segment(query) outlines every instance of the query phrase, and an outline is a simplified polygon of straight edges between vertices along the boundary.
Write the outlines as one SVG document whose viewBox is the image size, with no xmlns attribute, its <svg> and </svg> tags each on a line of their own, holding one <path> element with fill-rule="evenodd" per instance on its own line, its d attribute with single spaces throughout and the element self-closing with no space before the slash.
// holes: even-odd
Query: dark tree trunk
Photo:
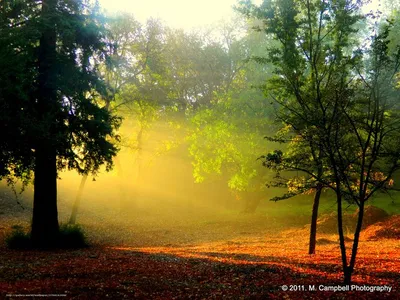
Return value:
<svg viewBox="0 0 400 300">
<path fill-rule="evenodd" d="M 58 236 L 59 226 L 58 222 L 57 201 L 57 172 L 55 139 L 56 133 L 56 115 L 57 103 L 55 83 L 56 76 L 55 72 L 56 54 L 56 33 L 55 24 L 50 20 L 54 18 L 54 13 L 56 8 L 57 0 L 42 0 L 42 6 L 41 19 L 46 23 L 42 30 L 42 35 L 40 39 L 38 64 L 39 68 L 38 85 L 37 111 L 40 133 L 36 140 L 35 151 L 34 186 L 34 204 L 32 222 L 32 230 L 31 234 L 33 245 L 41 247 L 46 247 L 54 245 Z"/>
<path fill-rule="evenodd" d="M 340 246 L 342 254 L 342 258 L 344 277 L 344 284 L 351 284 L 351 279 L 355 264 L 358 247 L 360 233 L 361 231 L 363 219 L 365 202 L 361 200 L 360 202 L 358 219 L 357 222 L 354 238 L 351 256 L 349 265 L 347 265 L 347 261 L 346 252 L 344 241 L 344 236 L 342 226 L 342 218 L 341 214 L 338 217 L 339 236 L 340 240 Z M 339 214 L 339 207 L 341 212 L 341 203 L 338 207 L 338 212 Z"/>
<path fill-rule="evenodd" d="M 318 217 L 318 211 L 321 193 L 322 191 L 322 186 L 321 184 L 317 184 L 316 193 L 314 199 L 312 211 L 311 225 L 310 232 L 309 250 L 309 254 L 315 254 L 316 242 L 317 221 Z"/>
<path fill-rule="evenodd" d="M 35 177 L 34 182 L 34 199 L 32 225 L 32 230 L 31 234 L 32 240 L 35 246 L 43 246 L 45 247 L 53 245 L 56 241 L 59 229 L 57 205 L 57 176 L 55 151 L 49 151 L 49 148 L 41 147 L 36 149 L 35 169 L 34 173 Z"/>
<path fill-rule="evenodd" d="M 340 189 L 338 189 L 337 196 L 337 202 L 338 224 L 338 230 L 340 245 L 341 254 L 342 262 L 342 266 L 344 274 L 344 283 L 348 285 L 351 281 L 351 274 L 352 272 L 347 264 L 346 248 L 345 245 L 343 228 L 342 207 L 342 197 L 340 193 Z"/>
<path fill-rule="evenodd" d="M 351 267 L 347 266 L 344 269 L 344 284 L 346 285 L 350 285 L 351 283 L 352 272 L 353 270 Z"/>
<path fill-rule="evenodd" d="M 79 187 L 76 198 L 75 199 L 72 210 L 71 215 L 69 220 L 69 224 L 76 224 L 76 220 L 77 214 L 80 204 L 83 192 L 88 176 L 88 175 L 84 174 L 82 178 Z"/>
<path fill-rule="evenodd" d="M 355 266 L 356 257 L 358 248 L 359 238 L 362 227 L 363 218 L 364 214 L 364 207 L 365 203 L 362 199 L 360 202 L 358 218 L 355 232 L 353 244 L 352 251 L 349 268 L 349 284 L 351 280 L 351 276 Z"/>
</svg>

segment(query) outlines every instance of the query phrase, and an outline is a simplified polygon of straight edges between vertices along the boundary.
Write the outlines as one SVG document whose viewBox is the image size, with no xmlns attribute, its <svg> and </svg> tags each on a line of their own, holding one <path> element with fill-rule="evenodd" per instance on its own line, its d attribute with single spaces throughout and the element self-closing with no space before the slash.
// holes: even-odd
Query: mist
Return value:
<svg viewBox="0 0 400 300">
<path fill-rule="evenodd" d="M 73 299 L 302 299 L 365 299 L 363 292 L 380 292 L 371 298 L 399 298 L 399 265 L 400 212 L 398 199 L 400 168 L 400 72 L 399 5 L 386 3 L 366 5 L 361 1 L 300 1 L 288 0 L 242 1 L 226 0 L 217 2 L 163 1 L 137 4 L 120 1 L 19 0 L 0 3 L 0 297 L 64 296 Z"/>
<path fill-rule="evenodd" d="M 96 242 L 132 246 L 146 245 L 150 246 L 207 241 L 225 240 L 228 236 L 235 237 L 243 235 L 257 234 L 261 228 L 268 229 L 291 225 L 305 225 L 308 220 L 308 212 L 312 203 L 312 196 L 276 202 L 269 200 L 283 193 L 285 189 L 279 188 L 270 188 L 259 191 L 236 191 L 228 186 L 228 174 L 211 174 L 204 182 L 196 183 L 193 174 L 193 160 L 188 151 L 189 143 L 185 135 L 188 131 L 180 130 L 170 133 L 174 130 L 166 121 L 158 121 L 144 134 L 141 150 L 136 149 L 129 141 L 137 138 L 137 127 L 127 120 L 120 129 L 122 144 L 120 152 L 114 159 L 114 167 L 109 173 L 103 168 L 97 175 L 89 175 L 82 192 L 75 222 L 88 231 L 89 238 Z M 68 224 L 82 178 L 76 171 L 63 171 L 58 174 L 58 203 L 60 223 Z M 32 185 L 29 185 L 19 197 L 24 210 L 17 207 L 24 216 L 22 224 L 27 227 L 30 222 L 33 193 Z M 245 212 L 246 202 L 257 198 L 257 204 L 253 212 Z M 3 191 L 8 189 L 10 204 L 16 205 L 10 189 L 3 185 Z M 265 184 L 274 177 L 271 171 L 268 176 L 263 178 Z M 264 169 L 254 154 L 254 165 Z M 297 209 L 304 209 L 303 215 L 298 215 Z M 213 232 L 209 232 L 208 224 L 213 224 Z M 174 146 L 165 147 L 167 141 Z M 17 192 L 21 186 L 16 185 Z M 296 220 L 292 221 L 294 215 Z"/>
</svg>

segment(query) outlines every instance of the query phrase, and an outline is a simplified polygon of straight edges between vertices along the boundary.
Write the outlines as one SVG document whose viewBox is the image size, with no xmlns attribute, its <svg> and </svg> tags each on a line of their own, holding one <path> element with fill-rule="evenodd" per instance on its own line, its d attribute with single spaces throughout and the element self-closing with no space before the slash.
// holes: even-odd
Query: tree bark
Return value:
<svg viewBox="0 0 400 300">
<path fill-rule="evenodd" d="M 80 183 L 76 198 L 75 199 L 72 210 L 71 215 L 69 220 L 69 224 L 76 224 L 76 220 L 77 214 L 80 204 L 82 196 L 84 189 L 88 176 L 87 174 L 86 174 L 82 176 L 81 183 Z"/>
<path fill-rule="evenodd" d="M 322 186 L 321 184 L 317 184 L 316 193 L 314 199 L 312 211 L 311 225 L 310 232 L 309 250 L 309 254 L 315 254 L 316 242 L 317 221 L 318 217 L 318 213 L 320 198 L 322 190 Z"/>
<path fill-rule="evenodd" d="M 35 168 L 34 173 L 34 199 L 31 238 L 34 246 L 43 247 L 53 246 L 57 241 L 59 226 L 58 222 L 57 199 L 57 179 L 56 158 L 55 151 L 50 151 L 44 147 L 36 148 Z"/>
<path fill-rule="evenodd" d="M 354 237 L 352 252 L 350 260 L 349 271 L 349 285 L 351 280 L 351 276 L 355 266 L 356 257 L 358 248 L 359 238 L 362 227 L 363 218 L 364 214 L 364 209 L 365 203 L 362 199 L 360 202 L 358 218 L 355 232 Z"/>
<path fill-rule="evenodd" d="M 349 285 L 351 284 L 351 280 L 353 269 L 351 267 L 347 266 L 344 269 L 344 283 L 345 285 Z"/>
<path fill-rule="evenodd" d="M 347 264 L 347 259 L 345 243 L 344 238 L 343 226 L 342 207 L 342 196 L 340 192 L 340 189 L 338 187 L 337 196 L 337 200 L 338 226 L 338 230 L 340 245 L 341 254 L 343 271 L 344 273 L 344 283 L 346 284 L 350 284 L 352 271 Z"/>
<path fill-rule="evenodd" d="M 41 18 L 44 23 L 40 40 L 38 65 L 39 69 L 38 84 L 37 111 L 40 133 L 35 143 L 34 193 L 34 201 L 31 236 L 34 246 L 43 247 L 53 246 L 57 241 L 59 229 L 57 206 L 57 172 L 55 139 L 56 131 L 56 110 L 57 98 L 55 84 L 56 75 L 54 71 L 56 59 L 56 32 L 55 25 L 51 20 L 54 16 L 56 8 L 57 0 L 43 0 L 42 5 Z"/>
</svg>

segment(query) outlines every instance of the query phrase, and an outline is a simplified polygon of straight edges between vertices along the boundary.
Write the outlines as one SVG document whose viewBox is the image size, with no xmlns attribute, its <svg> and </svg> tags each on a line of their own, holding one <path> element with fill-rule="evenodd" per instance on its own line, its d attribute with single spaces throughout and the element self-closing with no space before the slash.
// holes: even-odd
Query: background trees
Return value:
<svg viewBox="0 0 400 300">
<path fill-rule="evenodd" d="M 260 152 L 265 146 L 263 135 L 271 124 L 268 119 L 272 114 L 272 108 L 269 103 L 265 101 L 262 92 L 257 87 L 262 84 L 266 68 L 250 60 L 251 55 L 268 44 L 268 40 L 263 39 L 261 35 L 248 29 L 251 25 L 240 23 L 238 18 L 235 23 L 226 23 L 216 30 L 220 35 L 219 47 L 224 55 L 225 67 L 220 69 L 222 79 L 218 84 L 209 103 L 202 103 L 198 109 L 191 115 L 192 130 L 189 137 L 189 149 L 191 157 L 193 157 L 194 177 L 197 183 L 217 176 L 223 179 L 237 199 L 244 200 L 243 211 L 248 212 L 254 212 L 262 198 L 267 198 L 267 193 L 261 191 L 265 188 L 265 170 L 262 170 L 255 154 Z"/>
</svg>

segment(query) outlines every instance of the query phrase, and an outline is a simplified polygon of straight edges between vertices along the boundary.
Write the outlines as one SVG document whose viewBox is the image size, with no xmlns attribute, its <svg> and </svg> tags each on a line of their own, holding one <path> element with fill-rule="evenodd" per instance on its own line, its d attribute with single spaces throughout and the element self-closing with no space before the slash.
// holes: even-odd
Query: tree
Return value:
<svg viewBox="0 0 400 300">
<path fill-rule="evenodd" d="M 321 152 L 315 152 L 313 143 L 309 140 L 305 140 L 299 135 L 294 137 L 286 132 L 283 136 L 279 134 L 274 137 L 266 137 L 273 142 L 287 143 L 287 147 L 284 151 L 280 150 L 275 150 L 265 155 L 259 157 L 262 161 L 263 166 L 273 170 L 277 173 L 272 180 L 267 184 L 270 187 L 287 188 L 287 193 L 281 196 L 276 196 L 270 200 L 278 201 L 294 197 L 301 194 L 310 194 L 315 193 L 313 201 L 310 230 L 309 245 L 309 254 L 315 254 L 316 246 L 316 239 L 318 212 L 321 195 L 324 188 L 326 188 L 317 178 L 322 180 L 323 176 L 329 174 L 327 166 L 323 161 Z M 310 173 L 314 176 L 309 176 Z M 314 163 L 318 161 L 319 164 Z"/>
<path fill-rule="evenodd" d="M 363 51 L 359 45 L 356 34 L 356 23 L 363 18 L 359 13 L 361 4 L 350 1 L 311 1 L 299 2 L 287 0 L 273 2 L 265 1 L 260 8 L 252 6 L 246 12 L 262 19 L 266 25 L 265 32 L 272 35 L 280 42 L 280 46 L 269 50 L 270 59 L 276 67 L 276 76 L 270 83 L 271 96 L 281 109 L 280 120 L 288 126 L 295 138 L 309 145 L 304 150 L 302 160 L 285 158 L 282 152 L 271 153 L 265 156 L 265 163 L 277 164 L 288 162 L 287 167 L 302 171 L 306 176 L 305 182 L 311 180 L 333 190 L 336 194 L 338 217 L 338 230 L 345 283 L 350 283 L 356 257 L 365 203 L 377 191 L 391 188 L 391 177 L 398 168 L 399 148 L 393 141 L 398 140 L 397 108 L 394 101 L 396 92 L 393 88 L 393 79 L 398 67 L 398 55 L 391 58 L 387 55 L 387 44 L 385 35 L 373 40 L 371 51 Z M 359 206 L 358 222 L 355 230 L 351 258 L 348 264 L 342 224 L 342 204 L 344 200 L 352 202 Z M 363 54 L 369 64 L 363 69 Z M 322 171 L 322 177 L 317 171 L 319 165 Z"/>
<path fill-rule="evenodd" d="M 288 194 L 272 200 L 285 199 L 310 190 L 315 190 L 315 194 L 312 212 L 310 233 L 309 254 L 315 253 L 317 220 L 319 203 L 322 189 L 321 179 L 324 175 L 324 153 L 321 146 L 315 138 L 319 115 L 315 113 L 321 100 L 326 107 L 328 100 L 328 96 L 331 90 L 337 89 L 335 74 L 337 68 L 349 69 L 354 62 L 346 57 L 337 54 L 343 50 L 350 49 L 349 39 L 353 38 L 352 26 L 358 19 L 353 17 L 339 5 L 335 5 L 321 1 L 307 1 L 301 4 L 289 0 L 287 1 L 264 1 L 260 7 L 253 6 L 247 1 L 243 1 L 240 11 L 263 22 L 257 29 L 275 38 L 278 43 L 270 46 L 267 58 L 255 56 L 255 60 L 262 64 L 271 63 L 277 67 L 275 71 L 276 76 L 264 87 L 265 94 L 277 105 L 276 118 L 283 126 L 281 134 L 269 140 L 281 142 L 291 141 L 290 147 L 283 159 L 269 161 L 264 161 L 264 165 L 273 167 L 280 172 L 285 171 L 306 171 L 310 176 L 304 176 L 285 179 L 279 175 L 273 186 L 287 186 L 291 189 Z M 343 20 L 345 16 L 349 18 L 346 25 Z M 297 188 L 292 187 L 295 181 Z M 262 156 L 267 160 L 269 156 Z"/>
<path fill-rule="evenodd" d="M 295 160 L 293 167 L 304 172 L 312 180 L 334 191 L 337 199 L 338 229 L 344 277 L 344 282 L 350 284 L 355 263 L 363 217 L 365 202 L 377 192 L 391 189 L 393 173 L 399 168 L 400 148 L 394 141 L 399 140 L 398 107 L 395 100 L 398 96 L 398 91 L 394 89 L 399 58 L 398 51 L 393 55 L 388 54 L 388 40 L 389 26 L 370 41 L 372 46 L 363 51 L 355 38 L 356 29 L 355 24 L 361 17 L 358 13 L 360 7 L 358 3 L 343 1 L 332 2 L 308 1 L 301 3 L 283 0 L 275 3 L 264 2 L 262 9 L 256 11 L 260 17 L 263 11 L 267 27 L 266 32 L 274 35 L 281 43 L 281 47 L 270 51 L 270 58 L 278 68 L 277 73 L 278 77 L 271 83 L 280 92 L 273 99 L 283 109 L 285 118 L 281 118 L 300 139 L 310 144 L 309 148 L 304 150 L 305 160 L 301 161 Z M 342 203 L 345 199 L 359 206 L 358 218 L 350 260 L 347 260 L 343 229 L 342 212 Z M 279 163 L 285 159 L 281 153 L 266 155 L 266 162 Z M 322 165 L 323 175 L 319 176 L 313 171 L 317 165 Z M 316 148 L 321 155 L 317 161 L 313 153 Z"/>
<path fill-rule="evenodd" d="M 81 173 L 96 173 L 103 163 L 109 170 L 112 165 L 112 158 L 118 150 L 108 139 L 116 137 L 114 131 L 120 125 L 120 119 L 112 115 L 96 101 L 98 95 L 104 94 L 106 89 L 97 71 L 97 61 L 107 59 L 104 44 L 102 26 L 95 9 L 91 7 L 90 2 L 53 0 L 44 0 L 40 2 L 18 1 L 15 14 L 21 21 L 10 15 L 3 8 L 1 38 L 12 42 L 1 51 L 8 54 L 13 63 L 22 58 L 22 62 L 17 63 L 18 68 L 15 78 L 9 74 L 12 63 L 3 70 L 7 81 L 14 80 L 19 88 L 8 91 L 0 97 L 2 110 L 2 126 L 15 129 L 13 136 L 7 135 L 4 139 L 0 160 L 2 161 L 0 174 L 11 181 L 15 178 L 34 178 L 34 202 L 31 237 L 35 246 L 52 246 L 57 243 L 58 235 L 57 190 L 57 172 L 65 168 L 74 169 Z M 19 118 L 11 120 L 3 116 L 14 111 L 21 111 Z"/>
<path fill-rule="evenodd" d="M 334 115 L 338 122 L 333 131 L 332 138 L 326 141 L 325 145 L 334 176 L 334 187 L 337 195 L 338 211 L 338 223 L 341 252 L 345 283 L 350 283 L 352 274 L 355 266 L 366 201 L 379 192 L 388 192 L 393 189 L 393 174 L 400 169 L 400 147 L 397 142 L 400 138 L 399 109 L 398 100 L 400 96 L 400 92 L 396 86 L 397 80 L 396 75 L 399 71 L 400 53 L 400 48 L 398 44 L 395 52 L 390 53 L 388 36 L 393 24 L 383 24 L 381 29 L 371 39 L 371 48 L 366 51 L 366 60 L 364 68 L 358 70 L 358 79 L 355 83 L 357 92 L 352 98 L 344 100 L 336 94 Z M 354 202 L 358 207 L 358 216 L 349 263 L 347 259 L 346 250 L 342 226 L 342 210 L 341 203 L 343 198 Z M 354 141 L 349 145 L 349 140 Z M 347 126 L 343 126 L 344 121 Z"/>
<path fill-rule="evenodd" d="M 2 143 L 0 143 L 0 178 L 6 178 L 9 184 L 12 184 L 15 176 L 22 179 L 26 183 L 30 178 L 29 174 L 26 170 L 33 168 L 32 162 L 34 153 L 28 147 L 19 147 L 19 145 L 25 142 L 29 136 L 25 128 L 29 126 L 32 120 L 29 116 L 28 106 L 29 100 L 27 96 L 31 87 L 30 79 L 35 75 L 33 68 L 26 68 L 26 66 L 31 66 L 34 62 L 32 57 L 35 51 L 33 44 L 38 38 L 35 23 L 40 12 L 40 7 L 36 4 L 23 2 L 7 1 L 1 1 L 0 6 L 1 11 L 0 18 L 0 79 L 2 83 L 0 86 L 0 122 Z M 25 19 L 25 15 L 31 17 L 29 21 Z"/>
</svg>

